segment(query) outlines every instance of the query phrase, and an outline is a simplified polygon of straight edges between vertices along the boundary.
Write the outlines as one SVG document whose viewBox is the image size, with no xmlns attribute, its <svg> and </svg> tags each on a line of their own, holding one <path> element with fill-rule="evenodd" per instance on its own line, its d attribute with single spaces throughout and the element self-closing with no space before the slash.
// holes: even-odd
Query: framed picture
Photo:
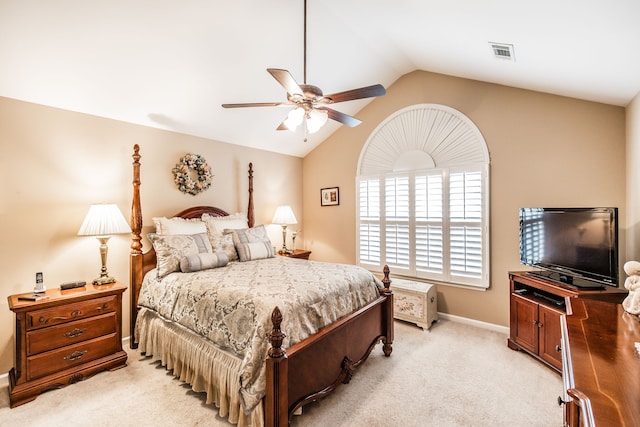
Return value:
<svg viewBox="0 0 640 427">
<path fill-rule="evenodd" d="M 321 188 L 321 206 L 330 206 L 339 205 L 339 187 L 333 187 L 329 188 Z"/>
</svg>

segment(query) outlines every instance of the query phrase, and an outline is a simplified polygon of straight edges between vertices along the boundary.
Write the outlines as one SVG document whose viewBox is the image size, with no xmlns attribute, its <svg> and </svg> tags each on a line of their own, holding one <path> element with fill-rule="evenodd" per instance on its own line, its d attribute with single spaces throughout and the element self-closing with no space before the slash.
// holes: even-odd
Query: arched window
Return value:
<svg viewBox="0 0 640 427">
<path fill-rule="evenodd" d="M 368 139 L 360 155 L 357 174 L 357 190 L 359 199 L 357 205 L 357 255 L 359 264 L 374 271 L 379 271 L 387 263 L 396 275 L 435 280 L 445 283 L 482 288 L 489 287 L 489 156 L 485 141 L 475 124 L 461 112 L 446 106 L 433 104 L 419 104 L 397 111 L 377 127 Z"/>
</svg>

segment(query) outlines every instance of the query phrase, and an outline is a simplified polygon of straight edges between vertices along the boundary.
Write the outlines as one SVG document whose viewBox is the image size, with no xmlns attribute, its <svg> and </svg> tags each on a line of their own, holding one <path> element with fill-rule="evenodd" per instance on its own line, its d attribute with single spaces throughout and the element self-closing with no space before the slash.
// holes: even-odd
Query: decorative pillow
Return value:
<svg viewBox="0 0 640 427">
<path fill-rule="evenodd" d="M 180 271 L 180 262 L 185 256 L 194 255 L 200 253 L 213 252 L 207 234 L 205 233 L 190 235 L 160 235 L 151 233 L 148 237 L 155 249 L 157 260 L 157 270 L 158 278 L 161 278 L 172 272 Z"/>
<path fill-rule="evenodd" d="M 245 214 L 237 213 L 232 215 L 217 217 L 206 213 L 202 215 L 202 219 L 206 226 L 207 231 L 209 235 L 210 242 L 214 250 L 223 250 L 227 255 L 230 261 L 238 260 L 238 255 L 232 237 L 230 233 L 225 234 L 225 230 L 248 228 L 248 222 Z"/>
<path fill-rule="evenodd" d="M 275 252 L 272 244 L 268 236 L 264 225 L 260 225 L 256 227 L 236 230 L 232 230 L 233 239 L 235 247 L 241 262 L 259 259 L 270 258 L 275 256 Z"/>
<path fill-rule="evenodd" d="M 189 255 L 182 258 L 180 262 L 180 270 L 183 272 L 193 272 L 226 266 L 228 264 L 229 260 L 225 252 L 221 251 L 218 251 L 214 253 L 208 253 L 208 252 Z"/>
<path fill-rule="evenodd" d="M 209 238 L 212 248 L 213 252 L 219 251 L 223 251 L 227 256 L 229 261 L 234 261 L 238 260 L 238 255 L 234 244 L 233 237 L 231 233 L 227 233 L 225 234 L 209 234 Z"/>
<path fill-rule="evenodd" d="M 154 217 L 152 219 L 156 228 L 156 234 L 161 235 L 173 235 L 177 234 L 182 235 L 188 235 L 206 233 L 207 229 L 205 223 L 200 219 L 188 219 L 177 217 L 170 218 L 162 217 Z"/>
<path fill-rule="evenodd" d="M 210 235 L 223 234 L 225 229 L 241 229 L 248 228 L 248 223 L 246 215 L 238 213 L 232 215 L 217 217 L 206 214 L 202 214 L 202 221 L 205 223 L 207 231 Z"/>
</svg>

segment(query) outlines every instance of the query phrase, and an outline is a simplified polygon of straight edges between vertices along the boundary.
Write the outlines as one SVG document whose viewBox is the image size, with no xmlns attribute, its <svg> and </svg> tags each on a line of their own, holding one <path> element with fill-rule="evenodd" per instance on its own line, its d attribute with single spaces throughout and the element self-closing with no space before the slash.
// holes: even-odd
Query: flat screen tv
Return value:
<svg viewBox="0 0 640 427">
<path fill-rule="evenodd" d="M 541 269 L 529 273 L 541 276 L 550 280 L 581 288 L 601 288 L 605 285 L 617 287 L 619 279 L 618 260 L 618 208 L 608 207 L 604 208 L 520 208 L 520 263 Z"/>
</svg>

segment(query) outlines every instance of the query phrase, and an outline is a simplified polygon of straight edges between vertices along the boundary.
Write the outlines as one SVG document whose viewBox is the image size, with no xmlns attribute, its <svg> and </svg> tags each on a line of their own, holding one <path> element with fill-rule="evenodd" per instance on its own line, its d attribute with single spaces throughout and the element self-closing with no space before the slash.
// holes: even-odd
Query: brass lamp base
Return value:
<svg viewBox="0 0 640 427">
<path fill-rule="evenodd" d="M 94 284 L 92 285 L 104 285 L 114 283 L 116 282 L 115 278 L 106 276 L 104 277 L 101 276 L 101 277 L 94 279 L 92 283 Z"/>
<path fill-rule="evenodd" d="M 101 242 L 100 248 L 100 252 L 102 264 L 100 275 L 101 276 L 95 279 L 91 282 L 95 285 L 103 285 L 110 284 L 116 282 L 116 280 L 108 275 L 107 266 L 106 267 L 108 248 L 107 243 L 110 237 L 108 236 L 98 236 L 97 239 Z"/>
<path fill-rule="evenodd" d="M 289 255 L 293 254 L 293 251 L 288 249 L 286 246 L 287 225 L 282 225 L 283 243 L 283 244 L 282 248 L 277 252 L 281 255 Z"/>
</svg>

